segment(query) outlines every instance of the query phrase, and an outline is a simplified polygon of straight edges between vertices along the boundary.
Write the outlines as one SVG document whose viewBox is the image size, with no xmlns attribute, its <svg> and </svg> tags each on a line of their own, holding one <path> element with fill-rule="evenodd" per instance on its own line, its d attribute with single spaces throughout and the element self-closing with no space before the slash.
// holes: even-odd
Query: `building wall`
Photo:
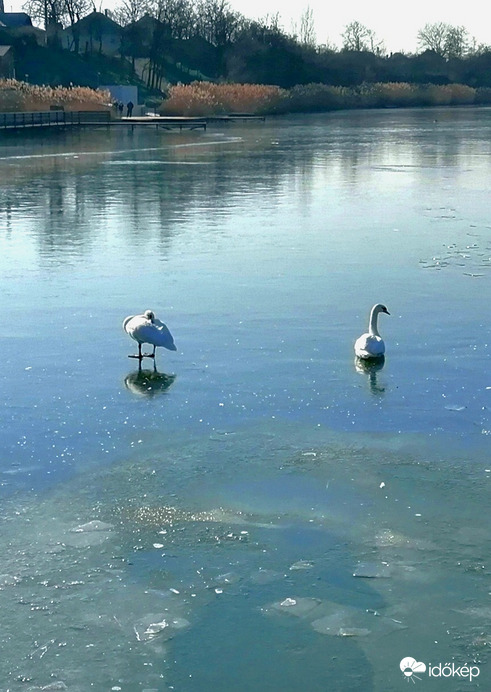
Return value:
<svg viewBox="0 0 491 692">
<path fill-rule="evenodd" d="M 13 51 L 14 50 L 10 49 L 2 55 L 0 53 L 0 78 L 10 79 L 15 77 L 15 69 L 14 62 Z"/>
<path fill-rule="evenodd" d="M 98 88 L 104 89 L 109 91 L 114 102 L 122 102 L 125 106 L 131 100 L 136 107 L 138 103 L 138 87 L 131 85 L 102 85 Z M 125 112 L 126 114 L 126 107 Z"/>
</svg>

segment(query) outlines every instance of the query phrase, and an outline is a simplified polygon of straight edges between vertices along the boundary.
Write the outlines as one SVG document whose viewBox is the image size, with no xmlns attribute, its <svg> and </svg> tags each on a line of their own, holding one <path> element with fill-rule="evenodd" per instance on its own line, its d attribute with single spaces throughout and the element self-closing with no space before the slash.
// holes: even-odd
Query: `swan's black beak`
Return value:
<svg viewBox="0 0 491 692">
<path fill-rule="evenodd" d="M 386 307 L 384 310 L 384 312 L 388 315 L 390 315 L 390 313 L 387 309 Z"/>
</svg>

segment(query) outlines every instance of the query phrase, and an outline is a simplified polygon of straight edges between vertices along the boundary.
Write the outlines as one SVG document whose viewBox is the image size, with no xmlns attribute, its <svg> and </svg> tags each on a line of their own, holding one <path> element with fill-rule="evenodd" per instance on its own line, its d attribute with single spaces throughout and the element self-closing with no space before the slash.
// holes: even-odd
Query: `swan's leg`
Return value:
<svg viewBox="0 0 491 692">
<path fill-rule="evenodd" d="M 139 341 L 138 346 L 138 355 L 130 355 L 127 357 L 133 358 L 138 358 L 141 364 L 141 361 L 144 356 L 142 355 L 141 348 L 141 344 Z"/>
<path fill-rule="evenodd" d="M 156 347 L 154 345 L 153 352 L 154 353 L 147 353 L 143 354 L 143 357 L 155 358 L 155 351 Z"/>
</svg>

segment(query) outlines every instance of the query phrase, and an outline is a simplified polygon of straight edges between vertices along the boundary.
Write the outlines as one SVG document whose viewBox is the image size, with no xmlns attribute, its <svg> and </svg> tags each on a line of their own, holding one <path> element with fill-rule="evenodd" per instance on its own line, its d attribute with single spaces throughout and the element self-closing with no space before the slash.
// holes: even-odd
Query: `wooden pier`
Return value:
<svg viewBox="0 0 491 692">
<path fill-rule="evenodd" d="M 142 126 L 147 127 L 151 126 L 168 130 L 177 129 L 181 131 L 184 129 L 190 130 L 201 129 L 206 130 L 207 122 L 206 118 L 192 117 L 183 117 L 177 116 L 173 117 L 161 116 L 142 116 L 138 117 L 124 117 L 118 120 L 111 121 L 110 125 L 124 125 L 129 126 L 133 129 L 135 127 Z"/>
<path fill-rule="evenodd" d="M 19 112 L 8 112 L 0 113 L 0 130 L 8 130 L 33 129 L 51 127 L 55 128 L 71 126 L 90 125 L 108 125 L 111 115 L 108 111 L 73 111 L 53 110 L 51 111 Z"/>
<path fill-rule="evenodd" d="M 124 127 L 133 129 L 137 127 L 148 127 L 161 128 L 167 130 L 194 130 L 199 129 L 206 130 L 208 123 L 228 123 L 240 121 L 265 121 L 264 116 L 258 116 L 247 114 L 234 114 L 217 116 L 197 117 L 165 116 L 142 116 L 114 118 L 110 111 L 74 111 L 53 110 L 49 111 L 0 113 L 0 131 L 11 131 L 44 128 L 59 128 L 88 126 L 93 127 Z"/>
<path fill-rule="evenodd" d="M 83 126 L 100 127 L 124 127 L 133 129 L 137 127 L 160 127 L 168 130 L 175 129 L 183 130 L 206 129 L 207 121 L 203 118 L 189 117 L 174 117 L 152 116 L 113 118 L 109 111 L 72 111 L 55 110 L 51 111 L 0 113 L 0 130 L 20 130 L 44 128 L 77 127 Z"/>
</svg>

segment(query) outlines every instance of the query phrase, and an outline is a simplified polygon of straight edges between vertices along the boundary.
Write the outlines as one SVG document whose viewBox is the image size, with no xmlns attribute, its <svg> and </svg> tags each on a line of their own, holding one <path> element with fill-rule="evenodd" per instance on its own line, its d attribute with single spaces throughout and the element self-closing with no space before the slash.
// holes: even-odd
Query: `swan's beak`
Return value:
<svg viewBox="0 0 491 692">
<path fill-rule="evenodd" d="M 388 315 L 390 315 L 390 312 L 386 309 L 383 311 Z"/>
</svg>

